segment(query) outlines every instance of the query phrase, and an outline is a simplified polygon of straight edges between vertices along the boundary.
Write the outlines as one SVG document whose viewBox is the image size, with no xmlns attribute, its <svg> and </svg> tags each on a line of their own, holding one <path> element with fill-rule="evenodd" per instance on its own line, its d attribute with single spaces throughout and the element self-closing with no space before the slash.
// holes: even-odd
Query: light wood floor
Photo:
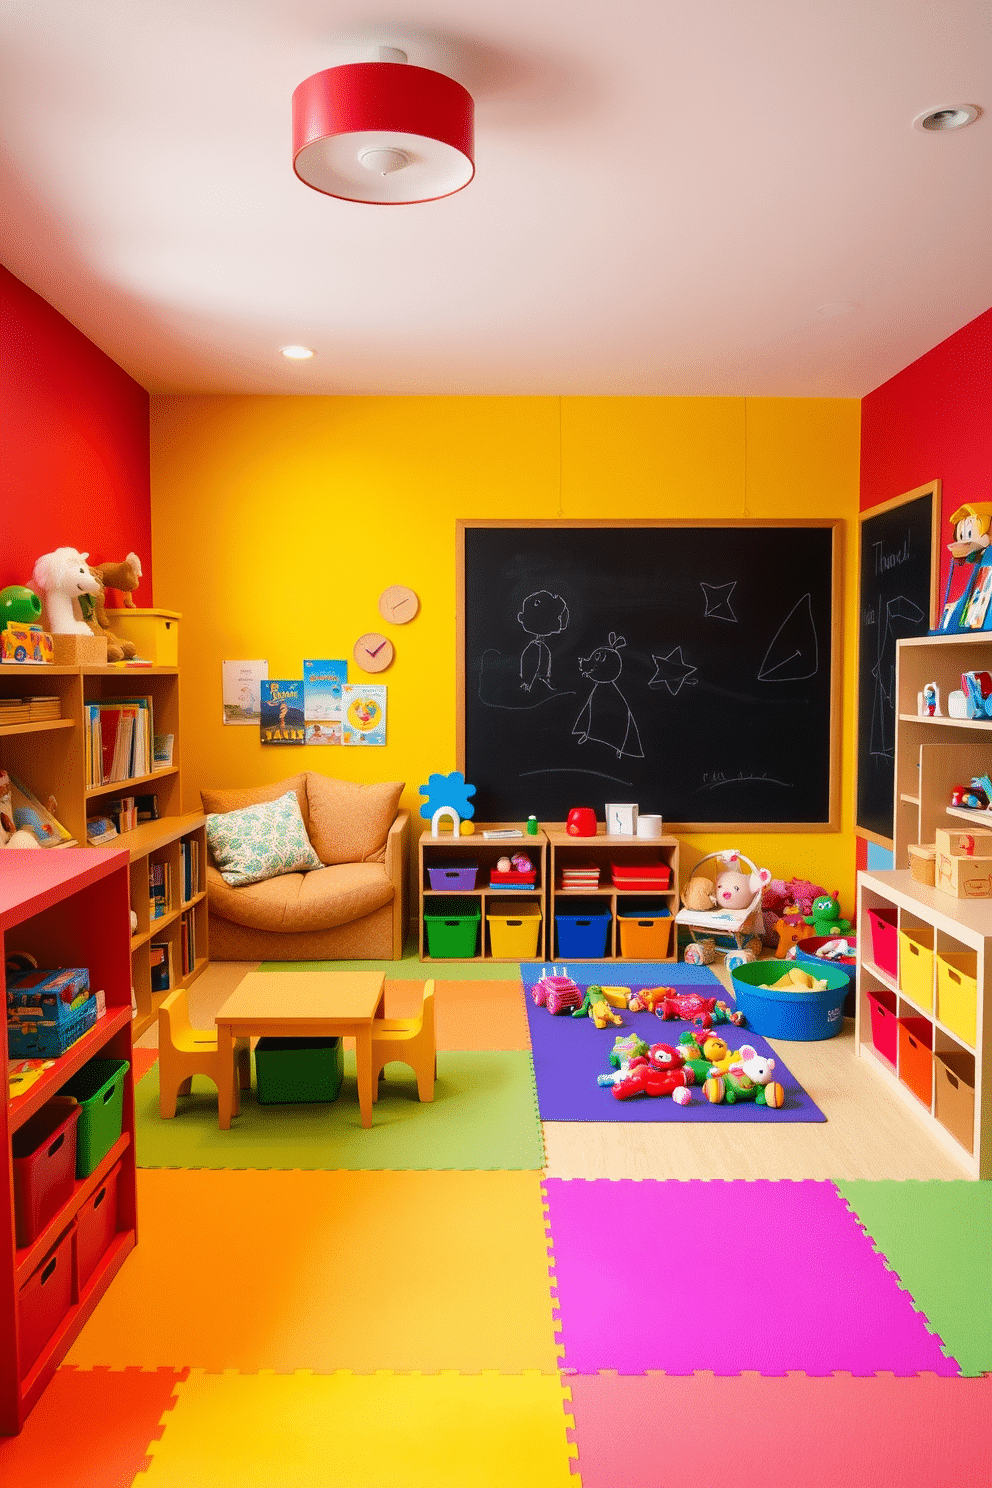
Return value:
<svg viewBox="0 0 992 1488">
<path fill-rule="evenodd" d="M 750 1179 L 961 1179 L 969 1176 L 928 1129 L 926 1121 L 886 1088 L 864 1061 L 855 1057 L 853 1023 L 846 1020 L 841 1036 L 813 1043 L 769 1042 L 827 1117 L 826 1123 L 810 1124 L 758 1122 L 729 1125 L 679 1123 L 544 1123 L 548 1176 L 565 1178 Z M 256 970 L 258 963 L 212 963 L 190 990 L 190 1013 L 195 1026 L 211 1027 L 216 1012 L 247 972 Z M 152 1026 L 138 1044 L 155 1048 L 158 1031 Z M 713 968 L 723 980 L 725 970 Z"/>
</svg>

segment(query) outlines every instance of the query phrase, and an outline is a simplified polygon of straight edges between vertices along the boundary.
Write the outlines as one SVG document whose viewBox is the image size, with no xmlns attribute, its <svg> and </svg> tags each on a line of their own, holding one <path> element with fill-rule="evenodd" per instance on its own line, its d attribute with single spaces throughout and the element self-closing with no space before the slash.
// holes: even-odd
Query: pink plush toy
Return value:
<svg viewBox="0 0 992 1488">
<path fill-rule="evenodd" d="M 750 875 L 743 870 L 740 859 L 735 852 L 727 855 L 723 860 L 727 865 L 717 876 L 714 887 L 717 910 L 748 909 L 756 895 L 771 881 L 771 871 L 762 867 Z"/>
</svg>

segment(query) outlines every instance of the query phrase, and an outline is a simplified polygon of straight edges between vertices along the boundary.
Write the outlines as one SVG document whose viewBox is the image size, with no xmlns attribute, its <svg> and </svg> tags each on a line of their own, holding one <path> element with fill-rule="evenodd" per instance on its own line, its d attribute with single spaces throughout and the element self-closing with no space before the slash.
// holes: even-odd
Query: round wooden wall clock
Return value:
<svg viewBox="0 0 992 1488">
<path fill-rule="evenodd" d="M 356 664 L 367 673 L 378 673 L 388 668 L 394 658 L 394 648 L 391 641 L 379 633 L 371 632 L 360 636 L 353 647 L 353 654 Z"/>
<path fill-rule="evenodd" d="M 402 585 L 392 585 L 383 592 L 379 600 L 379 610 L 384 619 L 394 624 L 406 624 L 415 617 L 419 609 L 419 598 L 410 587 Z"/>
</svg>

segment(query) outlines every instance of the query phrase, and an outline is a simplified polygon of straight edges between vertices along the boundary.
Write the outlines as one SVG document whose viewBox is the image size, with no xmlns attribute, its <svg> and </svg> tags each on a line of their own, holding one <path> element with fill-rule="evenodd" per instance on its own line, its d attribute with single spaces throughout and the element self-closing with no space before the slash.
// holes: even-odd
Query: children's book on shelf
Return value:
<svg viewBox="0 0 992 1488">
<path fill-rule="evenodd" d="M 149 914 L 151 920 L 160 919 L 167 914 L 171 906 L 171 877 L 168 862 L 151 862 L 149 866 Z"/>
<path fill-rule="evenodd" d="M 186 838 L 181 841 L 180 845 L 181 861 L 183 877 L 182 896 L 184 903 L 189 901 L 200 892 L 199 844 L 195 838 Z"/>
<path fill-rule="evenodd" d="M 342 699 L 344 712 L 342 741 L 345 746 L 384 746 L 386 742 L 386 685 L 355 684 L 342 687 Z"/>
<path fill-rule="evenodd" d="M 184 979 L 189 976 L 195 967 L 196 961 L 196 930 L 195 915 L 192 911 L 188 911 L 181 916 L 180 939 L 182 974 Z"/>
<path fill-rule="evenodd" d="M 153 750 L 153 759 L 152 772 L 170 768 L 173 762 L 174 742 L 174 735 L 170 734 L 154 735 Z"/>
<path fill-rule="evenodd" d="M 173 983 L 172 944 L 169 940 L 159 942 L 151 941 L 150 946 L 150 959 L 151 987 L 154 992 L 162 992 L 171 990 Z"/>
<path fill-rule="evenodd" d="M 347 661 L 343 659 L 305 659 L 303 664 L 304 672 L 304 703 L 306 743 L 317 745 L 341 745 L 343 712 L 342 689 L 347 683 Z"/>
<path fill-rule="evenodd" d="M 222 662 L 223 723 L 227 725 L 239 725 L 258 726 L 260 722 L 261 683 L 268 678 L 268 660 L 232 660 Z"/>
<path fill-rule="evenodd" d="M 269 745 L 303 745 L 305 736 L 304 697 L 304 685 L 302 680 L 269 679 L 261 682 L 261 712 L 260 733 L 261 743 Z"/>
<path fill-rule="evenodd" d="M 76 840 L 54 815 L 55 801 L 51 796 L 47 807 L 17 778 L 0 769 L 0 819 L 9 833 L 19 829 L 30 831 L 42 848 L 54 848 L 76 846 Z"/>
<path fill-rule="evenodd" d="M 138 817 L 135 797 L 127 796 L 107 802 L 107 813 L 111 818 L 119 833 L 127 832 L 135 829 L 138 823 Z"/>
<path fill-rule="evenodd" d="M 152 699 L 147 697 L 123 698 L 85 704 L 84 725 L 86 733 L 86 762 L 87 788 L 95 788 L 151 773 L 152 755 Z"/>
</svg>

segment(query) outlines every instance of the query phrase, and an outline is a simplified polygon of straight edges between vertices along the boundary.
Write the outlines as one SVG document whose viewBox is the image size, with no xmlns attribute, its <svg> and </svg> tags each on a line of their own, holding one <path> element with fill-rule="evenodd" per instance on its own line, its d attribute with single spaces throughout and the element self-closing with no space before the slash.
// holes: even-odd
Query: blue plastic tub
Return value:
<svg viewBox="0 0 992 1488">
<path fill-rule="evenodd" d="M 856 960 L 855 956 L 838 960 L 826 960 L 815 955 L 815 951 L 831 939 L 846 938 L 851 946 L 856 950 L 857 940 L 851 937 L 814 937 L 799 943 L 795 948 L 795 961 L 811 974 L 819 978 L 825 965 L 844 972 L 848 979 L 848 990 L 844 1008 L 844 1016 L 853 1018 L 855 1014 L 855 998 Z"/>
<path fill-rule="evenodd" d="M 576 901 L 567 912 L 556 912 L 555 917 L 557 933 L 557 956 L 562 958 L 581 959 L 599 959 L 605 957 L 611 918 L 610 911 L 597 901 L 586 904 Z"/>
<path fill-rule="evenodd" d="M 779 959 L 747 964 L 733 970 L 732 975 L 737 1008 L 745 1014 L 748 1029 L 765 1037 L 801 1042 L 828 1039 L 840 1033 L 843 1025 L 843 1006 L 850 982 L 845 970 L 820 961 L 815 969 L 802 966 L 827 982 L 826 990 L 816 992 L 779 991 L 766 983 L 779 981 L 788 972 L 789 964 Z"/>
</svg>

